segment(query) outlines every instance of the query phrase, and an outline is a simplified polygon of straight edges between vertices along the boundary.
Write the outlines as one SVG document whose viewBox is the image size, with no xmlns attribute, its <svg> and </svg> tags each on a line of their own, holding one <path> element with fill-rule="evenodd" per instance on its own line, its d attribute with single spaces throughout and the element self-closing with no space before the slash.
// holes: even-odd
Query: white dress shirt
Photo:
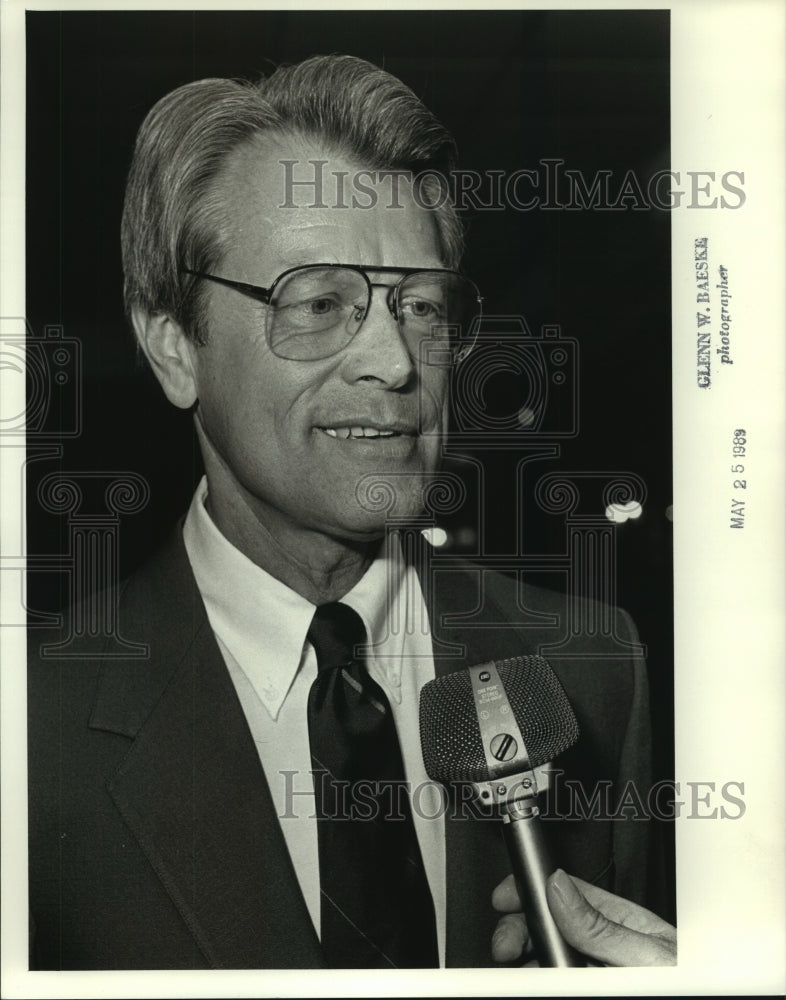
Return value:
<svg viewBox="0 0 786 1000">
<path fill-rule="evenodd" d="M 290 856 L 315 929 L 320 934 L 319 862 L 307 717 L 308 692 L 317 673 L 316 653 L 305 637 L 316 607 L 252 562 L 223 536 L 206 511 L 207 482 L 203 477 L 196 491 L 184 525 L 185 545 L 207 615 L 241 703 L 262 764 Z M 356 586 L 341 599 L 361 616 L 372 651 L 365 658 L 370 675 L 380 684 L 390 701 L 413 805 L 415 827 L 435 908 L 440 966 L 445 966 L 445 863 L 444 806 L 441 790 L 427 778 L 421 755 L 418 720 L 419 689 L 435 676 L 428 617 L 417 574 L 412 566 L 405 565 L 397 539 L 389 535 L 379 555 Z"/>
</svg>

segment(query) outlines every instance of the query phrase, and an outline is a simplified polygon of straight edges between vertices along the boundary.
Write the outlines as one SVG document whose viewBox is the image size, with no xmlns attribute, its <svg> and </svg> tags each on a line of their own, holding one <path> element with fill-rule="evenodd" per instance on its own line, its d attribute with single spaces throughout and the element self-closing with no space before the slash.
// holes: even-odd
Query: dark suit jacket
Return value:
<svg viewBox="0 0 786 1000">
<path fill-rule="evenodd" d="M 42 969 L 222 968 L 310 968 L 322 966 L 319 944 L 299 888 L 248 726 L 213 635 L 185 553 L 180 531 L 169 546 L 124 586 L 120 599 L 120 628 L 130 638 L 144 638 L 151 650 L 148 659 L 86 660 L 39 658 L 40 644 L 57 640 L 50 630 L 33 635 L 29 673 L 30 905 L 34 926 L 31 967 Z M 631 779 L 643 790 L 648 783 L 649 731 L 645 674 L 641 662 L 623 655 L 601 635 L 587 636 L 571 657 L 551 660 L 577 716 L 582 737 L 557 763 L 591 793 L 597 781 L 607 782 L 616 797 Z M 553 623 L 565 612 L 564 598 L 494 574 L 484 574 L 483 598 L 479 598 L 479 573 L 466 567 L 422 580 L 431 610 L 435 649 L 444 652 L 443 642 L 464 647 L 464 656 L 435 659 L 437 672 L 530 652 L 560 636 Z M 490 943 L 497 916 L 489 903 L 493 888 L 509 871 L 497 822 L 456 817 L 447 821 L 447 963 L 452 966 L 491 966 Z M 637 901 L 644 901 L 647 860 L 647 822 L 603 818 L 543 820 L 558 862 L 564 869 Z M 617 613 L 617 635 L 636 641 L 635 631 L 625 613 Z M 477 609 L 472 621 L 452 626 L 447 615 Z"/>
</svg>

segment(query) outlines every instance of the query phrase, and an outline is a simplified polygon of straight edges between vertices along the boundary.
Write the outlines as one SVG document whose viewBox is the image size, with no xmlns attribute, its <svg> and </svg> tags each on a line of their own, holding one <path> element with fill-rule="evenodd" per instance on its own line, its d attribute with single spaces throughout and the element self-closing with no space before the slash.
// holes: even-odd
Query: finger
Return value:
<svg viewBox="0 0 786 1000">
<path fill-rule="evenodd" d="M 570 877 L 559 869 L 546 883 L 549 906 L 565 939 L 579 951 L 608 965 L 619 966 L 641 966 L 674 965 L 676 961 L 676 946 L 673 934 L 645 933 L 624 926 L 610 919 L 588 902 Z"/>
<path fill-rule="evenodd" d="M 492 956 L 494 961 L 501 962 L 512 962 L 531 950 L 528 929 L 523 914 L 518 913 L 504 915 L 499 921 L 492 938 Z"/>
<path fill-rule="evenodd" d="M 676 937 L 673 926 L 645 908 L 574 876 L 567 876 L 579 889 L 581 893 L 590 905 L 599 911 L 608 919 L 634 930 L 649 934 L 658 934 Z"/>
<path fill-rule="evenodd" d="M 495 889 L 492 895 L 492 905 L 497 911 L 505 913 L 513 913 L 521 911 L 522 905 L 515 883 L 514 876 L 510 875 L 501 882 Z"/>
</svg>

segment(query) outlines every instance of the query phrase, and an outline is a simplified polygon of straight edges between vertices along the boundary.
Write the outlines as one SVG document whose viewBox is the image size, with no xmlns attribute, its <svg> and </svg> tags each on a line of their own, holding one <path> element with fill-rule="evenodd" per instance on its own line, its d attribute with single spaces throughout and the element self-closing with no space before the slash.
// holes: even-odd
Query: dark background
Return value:
<svg viewBox="0 0 786 1000">
<path fill-rule="evenodd" d="M 591 180 L 597 170 L 611 170 L 617 187 L 629 169 L 644 179 L 669 165 L 669 25 L 667 12 L 545 12 L 397 11 L 197 12 L 40 12 L 27 15 L 27 317 L 35 336 L 53 323 L 81 342 L 82 433 L 64 441 L 62 460 L 46 459 L 29 464 L 28 550 L 32 554 L 66 551 L 67 519 L 44 512 L 35 500 L 36 483 L 52 470 L 131 470 L 144 476 L 152 490 L 146 508 L 120 524 L 120 572 L 130 572 L 148 555 L 187 506 L 201 469 L 188 415 L 172 409 L 139 361 L 123 314 L 119 232 L 124 183 L 136 131 L 153 102 L 180 84 L 207 76 L 255 77 L 280 63 L 337 50 L 363 56 L 403 79 L 456 135 L 462 169 L 513 171 L 553 156 Z M 562 442 L 560 460 L 537 462 L 532 475 L 557 470 L 636 473 L 648 486 L 643 517 L 617 527 L 617 600 L 633 614 L 648 650 L 656 741 L 656 778 L 673 776 L 671 524 L 665 513 L 671 497 L 670 228 L 667 211 L 468 211 L 465 268 L 483 290 L 486 313 L 523 315 L 534 334 L 545 324 L 559 324 L 563 335 L 579 340 L 580 434 Z M 484 552 L 507 552 L 515 506 L 513 468 L 519 456 L 509 449 L 483 455 L 487 487 L 482 522 Z M 546 515 L 530 502 L 523 527 L 526 552 L 564 552 L 564 517 Z M 30 573 L 28 602 L 32 610 L 54 609 L 69 600 L 65 573 Z M 509 412 L 521 388 L 501 374 L 489 390 L 500 413 Z M 462 512 L 446 520 L 454 546 L 461 548 L 460 533 Z M 565 585 L 558 576 L 533 581 Z"/>
</svg>

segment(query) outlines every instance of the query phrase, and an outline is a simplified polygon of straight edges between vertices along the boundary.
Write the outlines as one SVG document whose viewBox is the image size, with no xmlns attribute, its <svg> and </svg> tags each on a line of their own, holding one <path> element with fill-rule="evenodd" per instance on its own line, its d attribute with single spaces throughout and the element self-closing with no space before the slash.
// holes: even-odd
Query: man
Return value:
<svg viewBox="0 0 786 1000">
<path fill-rule="evenodd" d="M 470 568 L 440 576 L 411 532 L 386 530 L 420 515 L 424 490 L 437 472 L 447 420 L 450 370 L 466 356 L 481 295 L 458 271 L 461 227 L 439 181 L 453 166 L 451 137 L 401 82 L 352 57 L 327 57 L 280 69 L 256 87 L 226 80 L 202 80 L 169 94 L 152 110 L 139 133 L 122 220 L 127 307 L 141 348 L 172 404 L 192 411 L 206 475 L 171 543 L 121 590 L 119 618 L 144 628 L 148 660 L 35 661 L 43 637 L 34 636 L 30 678 L 30 834 L 32 963 L 35 968 L 275 968 L 485 965 L 526 960 L 528 935 L 495 823 L 448 814 L 424 770 L 417 730 L 418 692 L 430 678 L 474 664 L 534 652 L 554 638 L 553 630 L 529 625 L 523 607 L 560 620 L 562 600 L 499 576 L 485 577 L 480 629 L 449 625 L 447 614 L 474 608 L 480 579 Z M 611 894 L 643 902 L 647 875 L 646 823 L 574 819 L 550 824 L 558 862 L 585 882 L 554 876 L 549 899 L 569 941 L 604 962 L 662 962 L 674 955 L 671 930 L 650 913 Z M 607 658 L 604 636 L 587 636 L 583 656 L 554 665 L 580 725 L 581 740 L 558 761 L 583 788 L 646 786 L 648 735 L 646 689 L 641 662 Z M 410 790 L 388 814 L 373 800 L 374 822 L 344 816 L 334 796 L 345 781 Z M 332 188 L 317 192 L 307 173 L 318 167 Z M 613 943 L 598 950 L 581 930 L 589 913 L 590 935 Z M 617 632 L 636 641 L 629 619 L 619 614 Z M 351 184 L 361 174 L 366 198 L 353 201 Z"/>
</svg>

